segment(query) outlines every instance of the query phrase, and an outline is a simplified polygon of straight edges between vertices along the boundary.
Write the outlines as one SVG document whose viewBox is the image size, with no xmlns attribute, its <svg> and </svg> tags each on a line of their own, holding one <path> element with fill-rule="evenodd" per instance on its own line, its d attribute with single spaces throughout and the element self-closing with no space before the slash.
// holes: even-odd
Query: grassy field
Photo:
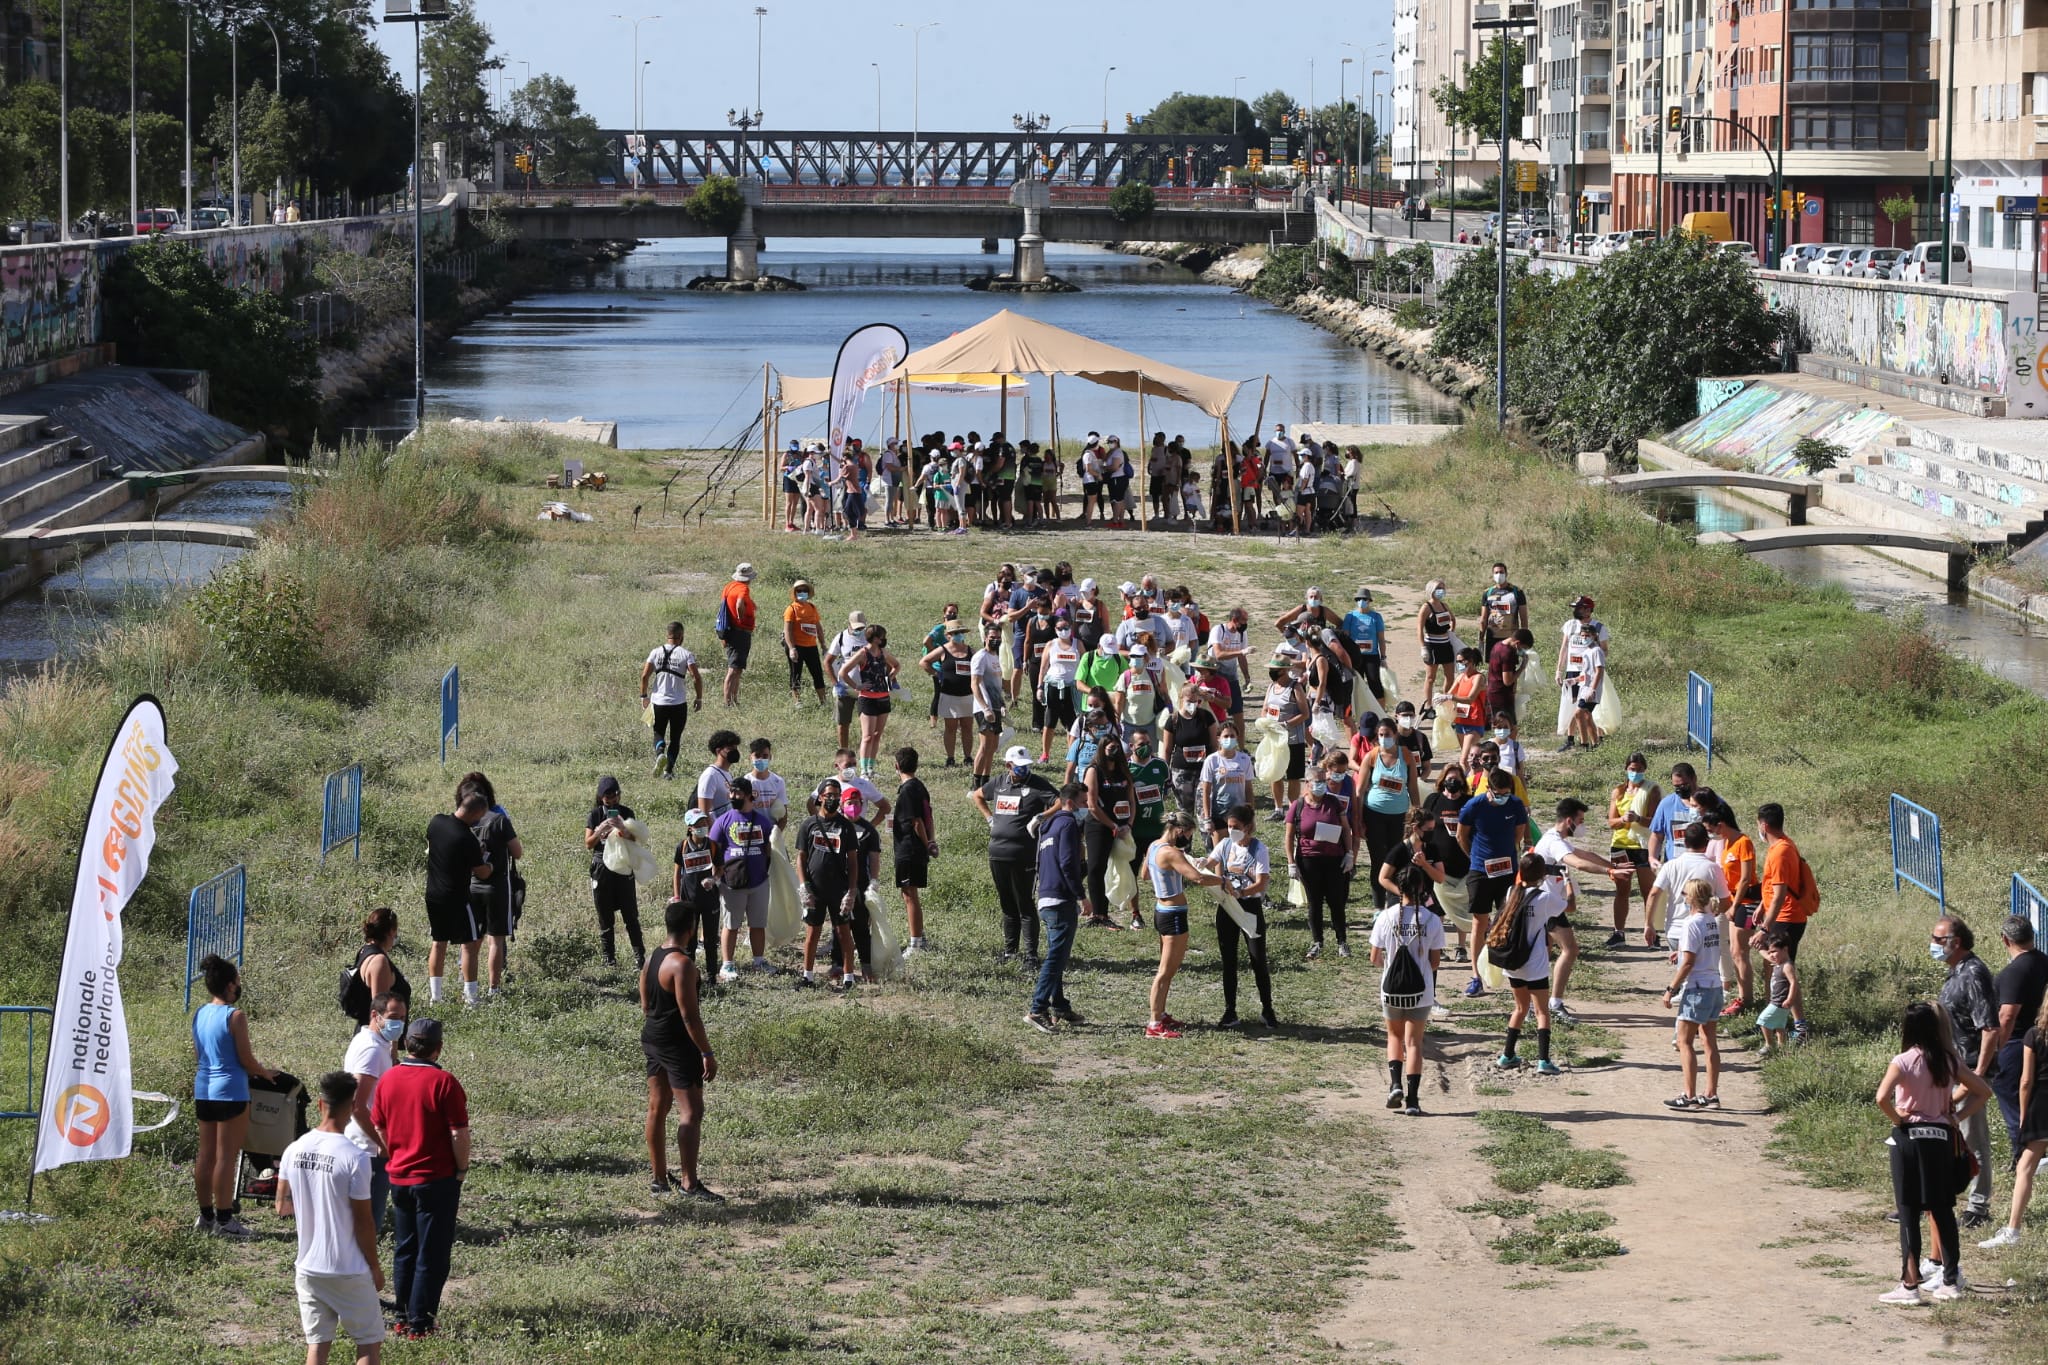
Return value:
<svg viewBox="0 0 2048 1365">
<path fill-rule="evenodd" d="M 1721 730 L 1712 784 L 1743 811 L 1781 799 L 1826 891 L 1806 959 L 1817 1044 L 1769 1066 L 1783 1155 L 1827 1180 L 1879 1186 L 1878 1122 L 1868 1103 L 1900 1002 L 1933 989 L 1924 900 L 1894 898 L 1883 851 L 1885 796 L 1897 789 L 1945 814 L 1952 902 L 1988 934 L 2014 869 L 2040 871 L 2048 707 L 1947 658 L 1918 631 L 1689 544 L 1545 464 L 1467 436 L 1439 448 L 1374 452 L 1372 488 L 1408 520 L 1389 535 L 1305 544 L 1178 535 L 879 536 L 854 546 L 762 532 L 756 488 L 690 525 L 661 525 L 659 483 L 702 487 L 690 457 L 605 452 L 612 488 L 582 501 L 594 525 L 535 525 L 540 476 L 562 453 L 537 439 L 438 434 L 421 460 L 349 471 L 250 561 L 269 583 L 297 583 L 305 623 L 245 595 L 212 632 L 183 604 L 140 614 L 83 665 L 12 687 L 0 702 L 1 1001 L 48 998 L 89 769 L 124 701 L 145 688 L 164 698 L 181 774 L 150 880 L 131 909 L 125 982 L 138 1085 L 178 1093 L 193 1074 L 180 983 L 184 889 L 238 861 L 249 866 L 248 1008 L 258 1057 L 308 1078 L 339 1063 L 347 1032 L 331 995 L 364 909 L 389 902 L 403 916 L 401 963 L 422 978 L 420 830 L 471 766 L 488 772 L 524 836 L 531 893 L 507 999 L 471 1013 L 448 1007 L 448 1064 L 470 1089 L 478 1150 L 439 1341 L 403 1348 L 409 1361 L 744 1360 L 836 1353 L 863 1360 L 1326 1360 L 1339 1352 L 1314 1332 L 1352 1274 L 1401 1238 L 1384 1205 L 1413 1132 L 1368 1104 L 1382 1078 L 1375 978 L 1363 958 L 1303 963 L 1303 917 L 1283 914 L 1275 933 L 1279 1028 L 1150 1044 L 1140 1036 L 1154 936 L 1084 930 L 1069 988 L 1086 1026 L 1050 1039 L 1021 1026 L 1026 978 L 1003 964 L 979 825 L 914 705 L 889 730 L 926 752 L 944 849 L 928 897 L 933 954 L 902 983 L 842 1002 L 762 979 L 711 992 L 705 1009 L 723 1072 L 711 1089 L 703 1171 L 733 1202 L 717 1211 L 660 1207 L 645 1194 L 642 1067 L 629 977 L 600 967 L 579 835 L 597 774 L 612 772 L 660 839 L 677 837 L 682 789 L 652 782 L 636 690 L 639 662 L 675 617 L 710 664 L 713 597 L 735 560 L 751 560 L 770 617 L 798 574 L 814 580 L 828 627 L 860 607 L 906 650 L 953 600 L 969 611 L 998 560 L 1069 561 L 1106 584 L 1150 570 L 1192 587 L 1212 615 L 1241 602 L 1264 627 L 1312 581 L 1340 602 L 1358 580 L 1402 592 L 1442 575 L 1464 615 L 1497 557 L 1531 593 L 1546 660 L 1571 593 L 1599 597 L 1629 718 L 1607 748 L 1538 762 L 1534 799 L 1603 793 L 1635 746 L 1660 766 L 1679 756 L 1685 669 L 1715 679 Z M 122 1162 L 60 1172 L 37 1185 L 52 1226 L 0 1231 L 0 1358 L 58 1362 L 98 1354 L 114 1332 L 138 1360 L 295 1359 L 289 1233 L 265 1213 L 256 1243 L 227 1247 L 190 1232 L 193 1126 L 185 1118 Z M 777 771 L 807 784 L 830 759 L 830 717 L 792 705 L 766 632 L 732 728 L 777 741 Z M 316 859 L 320 775 L 359 760 L 367 772 L 364 860 Z M 2027 1358 L 2047 1259 L 2033 1240 L 1998 1266 L 2021 1290 L 1962 1310 Z M 1598 1261 L 1599 1218 L 1543 1215 L 1504 1256 Z M 1510 1123 L 1496 1136 L 1530 1180 L 1573 1182 L 1582 1158 Z M 435 759 L 437 681 L 450 662 L 464 672 L 462 746 L 445 772 Z M 1214 950 L 1196 954 L 1174 995 L 1175 1013 L 1200 1022 L 1222 1010 Z M 27 1125 L 0 1125 L 0 1175 L 16 1203 Z M 691 717 L 687 745 L 724 723 L 710 666 L 711 713 Z"/>
</svg>

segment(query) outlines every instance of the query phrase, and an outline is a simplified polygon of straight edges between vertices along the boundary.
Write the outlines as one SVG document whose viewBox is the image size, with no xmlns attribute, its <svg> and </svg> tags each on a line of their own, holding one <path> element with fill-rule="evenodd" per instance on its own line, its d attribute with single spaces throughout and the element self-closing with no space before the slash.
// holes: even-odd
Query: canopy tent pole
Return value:
<svg viewBox="0 0 2048 1365">
<path fill-rule="evenodd" d="M 917 521 L 916 512 L 918 504 L 909 487 L 909 481 L 915 472 L 912 468 L 913 462 L 906 453 L 900 452 L 902 473 L 905 480 L 905 514 L 907 526 L 914 527 Z M 911 404 L 911 387 L 908 375 L 901 382 L 899 397 L 905 429 L 913 433 L 915 428 L 914 413 Z M 917 444 L 921 447 L 921 440 Z"/>
<path fill-rule="evenodd" d="M 762 413 L 764 464 L 764 525 L 772 528 L 774 524 L 774 498 L 779 485 L 775 444 L 775 428 L 771 408 L 772 364 L 764 363 Z"/>
<path fill-rule="evenodd" d="M 1002 434 L 1007 438 L 1008 429 L 1007 410 L 1009 376 L 1005 373 L 999 380 L 999 413 L 998 432 Z"/>
<path fill-rule="evenodd" d="M 1139 487 L 1139 510 L 1141 531 L 1148 530 L 1149 499 L 1144 496 L 1149 478 L 1149 470 L 1134 464 L 1131 482 Z M 1137 374 L 1138 423 L 1137 440 L 1146 451 L 1149 462 L 1150 443 L 1146 433 L 1144 403 L 1143 373 Z M 1125 454 L 1126 461 L 1130 458 L 1127 450 Z"/>
<path fill-rule="evenodd" d="M 1252 438 L 1255 443 L 1260 440 L 1263 429 L 1263 417 L 1271 381 L 1269 372 L 1262 379 L 1260 398 L 1255 419 Z M 1237 489 L 1233 486 L 1233 534 L 1241 534 L 1238 505 L 1242 500 Z"/>
</svg>

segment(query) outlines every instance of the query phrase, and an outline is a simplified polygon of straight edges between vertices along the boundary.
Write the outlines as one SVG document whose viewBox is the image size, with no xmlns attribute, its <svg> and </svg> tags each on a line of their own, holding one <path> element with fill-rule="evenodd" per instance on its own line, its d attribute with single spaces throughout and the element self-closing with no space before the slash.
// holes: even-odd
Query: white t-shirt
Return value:
<svg viewBox="0 0 2048 1365">
<path fill-rule="evenodd" d="M 1081 476 L 1084 483 L 1099 483 L 1103 481 L 1103 458 L 1098 449 L 1091 447 L 1083 452 L 1081 463 Z"/>
<path fill-rule="evenodd" d="M 1691 952 L 1695 957 L 1685 985 L 1690 987 L 1720 988 L 1722 984 L 1721 967 L 1721 947 L 1722 923 L 1719 916 L 1710 914 L 1690 914 L 1681 922 L 1674 946 L 1679 953 Z"/>
<path fill-rule="evenodd" d="M 972 669 L 973 686 L 972 691 L 974 711 L 978 716 L 1000 712 L 1004 691 L 1004 681 L 998 652 L 982 649 L 974 655 Z"/>
<path fill-rule="evenodd" d="M 715 764 L 705 767 L 695 788 L 695 796 L 700 801 L 708 798 L 711 802 L 710 812 L 714 818 L 727 810 L 731 804 L 731 781 L 726 771 Z"/>
<path fill-rule="evenodd" d="M 1297 447 L 1293 440 L 1284 436 L 1275 436 L 1266 441 L 1263 448 L 1267 464 L 1267 475 L 1271 477 L 1291 474 L 1294 467 L 1294 458 Z"/>
<path fill-rule="evenodd" d="M 1567 858 L 1576 851 L 1571 842 L 1553 828 L 1546 830 L 1534 846 L 1534 850 L 1548 862 L 1561 868 L 1565 867 Z M 1569 901 L 1571 884 L 1568 871 L 1562 871 L 1545 879 L 1545 886 L 1556 893 L 1562 900 Z"/>
<path fill-rule="evenodd" d="M 1714 860 L 1704 855 L 1687 850 L 1679 853 L 1660 867 L 1653 881 L 1652 893 L 1662 890 L 1666 897 L 1666 939 L 1675 946 L 1682 919 L 1692 913 L 1683 898 L 1684 886 L 1693 879 L 1708 882 L 1717 900 L 1728 901 L 1730 894 L 1723 871 Z"/>
<path fill-rule="evenodd" d="M 1263 895 L 1267 893 L 1236 892 L 1231 885 L 1232 878 L 1242 878 L 1246 883 L 1255 882 L 1262 876 L 1270 877 L 1270 850 L 1263 841 L 1256 841 L 1254 836 L 1248 834 L 1241 843 L 1225 842 L 1217 854 L 1211 854 L 1225 878 L 1223 890 L 1241 899 L 1252 894 Z"/>
<path fill-rule="evenodd" d="M 1387 954 L 1390 965 L 1394 951 L 1407 951 L 1413 956 L 1422 974 L 1424 990 L 1417 1007 L 1433 1007 L 1435 1003 L 1435 973 L 1430 966 L 1429 955 L 1431 951 L 1441 951 L 1446 944 L 1442 918 L 1425 907 L 1397 905 L 1381 910 L 1374 923 L 1370 937 L 1371 946 Z"/>
<path fill-rule="evenodd" d="M 836 635 L 828 648 L 826 659 L 827 668 L 834 681 L 835 694 L 842 696 L 849 695 L 849 687 L 838 678 L 838 672 L 847 660 L 864 648 L 866 643 L 864 629 L 847 628 Z"/>
<path fill-rule="evenodd" d="M 1047 644 L 1042 656 L 1043 682 L 1048 687 L 1070 687 L 1075 682 L 1080 656 L 1078 644 L 1070 637 L 1064 639 L 1056 638 Z"/>
<path fill-rule="evenodd" d="M 649 699 L 654 705 L 667 706 L 680 705 L 686 702 L 685 682 L 689 671 L 696 666 L 696 659 L 691 651 L 679 645 L 672 646 L 664 644 L 651 651 L 646 662 L 655 670 L 650 680 Z"/>
<path fill-rule="evenodd" d="M 785 780 L 771 771 L 764 773 L 749 772 L 747 776 L 753 790 L 753 809 L 771 815 L 779 809 L 783 810 L 783 817 L 786 821 L 787 786 Z"/>
<path fill-rule="evenodd" d="M 356 1241 L 352 1200 L 369 1201 L 371 1190 L 371 1158 L 345 1136 L 315 1129 L 288 1145 L 278 1165 L 278 1180 L 290 1186 L 298 1237 L 297 1271 L 311 1275 L 368 1277 L 369 1267 Z"/>
<path fill-rule="evenodd" d="M 1563 641 L 1561 651 L 1565 664 L 1565 676 L 1574 677 L 1583 671 L 1581 656 L 1586 645 L 1596 637 L 1599 645 L 1604 648 L 1609 638 L 1609 632 L 1604 624 L 1598 623 L 1598 632 L 1589 632 L 1575 617 L 1566 621 L 1562 628 Z"/>
<path fill-rule="evenodd" d="M 1212 805 L 1227 802 L 1233 804 L 1247 800 L 1254 775 L 1254 766 L 1251 758 L 1240 749 L 1229 754 L 1218 751 L 1205 756 L 1199 772 L 1198 783 L 1209 785 Z M 1198 812 L 1198 818 L 1206 819 L 1212 812 Z"/>
<path fill-rule="evenodd" d="M 1200 640 L 1200 634 L 1194 616 L 1184 611 L 1177 620 L 1170 614 L 1164 618 L 1168 637 L 1168 653 L 1184 645 L 1193 650 Z"/>
<path fill-rule="evenodd" d="M 1531 940 L 1529 954 L 1522 966 L 1504 973 L 1511 979 L 1526 982 L 1544 980 L 1550 976 L 1547 929 L 1552 920 L 1566 913 L 1563 899 L 1546 884 L 1536 889 L 1528 900 L 1524 927 Z"/>
<path fill-rule="evenodd" d="M 343 1069 L 357 1076 L 367 1076 L 379 1081 L 395 1064 L 390 1043 L 360 1027 L 352 1036 L 346 1051 Z M 352 1116 L 346 1127 L 346 1137 L 367 1154 L 375 1155 L 368 1136 Z"/>
<path fill-rule="evenodd" d="M 1587 642 L 1582 645 L 1579 657 L 1581 668 L 1580 678 L 1577 684 L 1576 701 L 1598 703 L 1605 686 L 1605 651 L 1597 643 Z M 1596 672 L 1600 675 L 1597 682 L 1590 682 Z"/>
</svg>

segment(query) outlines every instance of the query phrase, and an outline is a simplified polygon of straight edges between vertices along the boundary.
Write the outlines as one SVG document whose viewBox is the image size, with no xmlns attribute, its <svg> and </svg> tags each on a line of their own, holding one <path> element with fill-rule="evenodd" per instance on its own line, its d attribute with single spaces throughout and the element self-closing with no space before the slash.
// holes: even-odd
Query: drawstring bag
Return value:
<svg viewBox="0 0 2048 1365">
<path fill-rule="evenodd" d="M 1109 859 L 1104 878 L 1106 900 L 1112 911 L 1121 910 L 1137 893 L 1137 879 L 1130 866 L 1136 855 L 1133 835 L 1125 834 L 1114 841 L 1108 854 Z"/>
<path fill-rule="evenodd" d="M 1285 781 L 1290 755 L 1290 748 L 1285 730 L 1265 717 L 1260 717 L 1256 727 L 1262 735 L 1254 754 L 1254 775 L 1259 782 L 1270 784 Z"/>
<path fill-rule="evenodd" d="M 775 947 L 795 942 L 801 938 L 803 929 L 799 891 L 793 868 L 782 845 L 782 829 L 771 831 L 769 846 L 769 901 L 766 931 L 768 946 Z"/>
<path fill-rule="evenodd" d="M 877 887 L 871 882 L 865 892 L 865 903 L 869 918 L 871 952 L 870 967 L 874 975 L 881 981 L 890 981 L 899 977 L 903 964 L 900 948 Z"/>
<path fill-rule="evenodd" d="M 1381 982 L 1383 1003 L 1387 1009 L 1408 1010 L 1419 1008 L 1428 987 L 1414 951 L 1407 944 L 1409 924 L 1403 907 L 1396 912 L 1399 918 L 1396 940 Z M 1421 941 L 1420 909 L 1413 925 L 1417 944 Z"/>
</svg>

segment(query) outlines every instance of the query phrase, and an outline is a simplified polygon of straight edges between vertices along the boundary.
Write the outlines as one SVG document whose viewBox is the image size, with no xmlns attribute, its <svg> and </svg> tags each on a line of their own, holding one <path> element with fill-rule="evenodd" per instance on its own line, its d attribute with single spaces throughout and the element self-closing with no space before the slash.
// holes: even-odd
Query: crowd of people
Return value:
<svg viewBox="0 0 2048 1365">
<path fill-rule="evenodd" d="M 949 785 L 983 823 L 1003 959 L 1030 972 L 1023 1023 L 1051 1035 L 1083 1025 L 1065 986 L 1081 930 L 1145 931 L 1147 889 L 1158 963 L 1129 1023 L 1151 1040 L 1181 1040 L 1190 1028 L 1169 1006 L 1202 907 L 1213 933 L 1224 1003 L 1214 1029 L 1239 1029 L 1240 965 L 1249 970 L 1260 1026 L 1278 1028 L 1272 966 L 1280 953 L 1351 958 L 1354 903 L 1372 902 L 1366 943 L 1386 1025 L 1387 1108 L 1418 1117 L 1425 1032 L 1450 1014 L 1445 994 L 1510 998 L 1496 1068 L 1558 1075 L 1552 1030 L 1571 1026 L 1579 882 L 1612 888 L 1610 950 L 1628 949 L 1639 898 L 1641 946 L 1664 958 L 1683 1089 L 1665 1102 L 1678 1112 L 1719 1108 L 1720 1028 L 1750 1011 L 1766 1054 L 1811 1036 L 1797 962 L 1822 892 L 1777 802 L 1760 803 L 1746 821 L 1684 761 L 1654 779 L 1644 754 L 1629 753 L 1604 801 L 1565 796 L 1539 814 L 1528 793 L 1530 725 L 1550 709 L 1527 594 L 1495 563 L 1465 646 L 1446 582 L 1426 583 L 1410 627 L 1391 626 L 1365 584 L 1342 612 L 1314 585 L 1268 624 L 1148 573 L 1107 590 L 1066 564 L 999 567 L 977 596 L 952 603 L 901 657 L 862 606 L 830 638 L 814 581 L 793 581 L 782 631 L 792 703 L 831 698 L 838 750 L 809 791 L 775 771 L 774 742 L 723 726 L 709 733 L 672 852 L 664 856 L 615 775 L 600 776 L 584 830 L 602 959 L 616 967 L 621 926 L 639 978 L 652 1193 L 717 1202 L 697 1171 L 705 1088 L 719 1073 L 699 1001 L 752 975 L 853 994 L 931 949 L 923 898 L 940 845 L 925 759 L 937 739 Z M 283 1161 L 279 1200 L 299 1215 L 299 1292 L 309 1343 L 380 1332 L 363 1307 L 387 1199 L 394 1211 L 398 1333 L 433 1332 L 470 1146 L 463 1087 L 438 1066 L 443 1024 L 411 1017 L 414 989 L 391 956 L 399 917 L 386 907 L 368 915 L 340 1000 L 357 1026 L 339 1070 L 319 1080 L 321 1125 Z M 1982 1104 L 1996 1096 L 2017 1158 L 2010 1218 L 1983 1246 L 2014 1243 L 2048 1131 L 2036 1089 L 2048 1076 L 2048 964 L 2023 917 L 2002 927 L 2007 965 L 1993 978 L 1960 917 L 1937 923 L 1929 951 L 1949 969 L 1938 1003 L 1910 1008 L 1876 1102 L 1895 1123 L 1891 1152 L 1904 1273 L 1887 1303 L 1938 1301 L 1960 1293 L 1959 1230 L 1989 1223 L 1991 1150 Z M 497 995 L 523 903 L 522 842 L 486 775 L 467 773 L 427 830 L 428 1003 L 455 1003 L 443 980 L 453 945 L 466 1007 Z M 202 1230 L 245 1237 L 233 1200 L 252 1077 L 273 1077 L 253 1053 L 233 963 L 203 963 L 210 1000 L 194 1018 L 201 1137 L 195 1179 Z M 1603 745 L 1613 636 L 1581 595 L 1558 626 L 1556 734 L 1565 749 Z M 673 780 L 703 680 L 677 621 L 639 667 L 656 780 Z M 738 565 L 716 608 L 731 708 L 751 653 L 753 567 Z M 926 749 L 888 740 L 891 719 L 928 692 Z M 648 950 L 638 911 L 650 884 L 664 900 L 661 942 Z M 901 897 L 908 934 L 898 947 L 886 887 Z M 801 939 L 793 974 L 769 954 Z"/>
<path fill-rule="evenodd" d="M 1125 447 L 1120 436 L 1088 432 L 1069 467 L 1057 448 L 1023 438 L 1012 443 L 1003 432 L 930 433 L 911 442 L 890 436 L 875 450 L 852 438 L 836 456 L 825 441 L 790 440 L 779 461 L 784 529 L 855 541 L 871 528 L 871 518 L 886 529 L 909 530 L 922 526 L 943 534 L 1079 525 L 1123 529 L 1143 524 L 1228 531 L 1233 525 L 1265 527 L 1291 537 L 1346 527 L 1358 516 L 1361 450 L 1303 432 L 1298 439 L 1278 422 L 1270 438 L 1245 440 L 1214 451 L 1205 472 L 1183 436 L 1156 431 L 1144 452 Z M 1075 499 L 1074 517 L 1063 517 L 1063 499 Z"/>
</svg>

